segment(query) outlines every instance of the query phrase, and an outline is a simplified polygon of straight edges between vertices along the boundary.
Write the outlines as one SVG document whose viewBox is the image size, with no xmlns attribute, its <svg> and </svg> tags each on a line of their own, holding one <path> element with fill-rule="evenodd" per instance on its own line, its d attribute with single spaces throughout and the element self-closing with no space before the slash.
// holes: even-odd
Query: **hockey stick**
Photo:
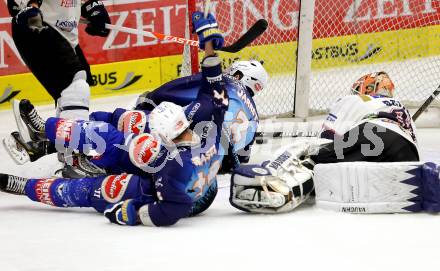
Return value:
<svg viewBox="0 0 440 271">
<path fill-rule="evenodd" d="M 418 118 L 428 107 L 435 99 L 440 93 L 440 84 L 437 88 L 428 98 L 416 112 L 412 117 L 413 121 L 416 121 Z"/>
<path fill-rule="evenodd" d="M 265 32 L 268 26 L 268 22 L 264 19 L 260 19 L 241 37 L 231 45 L 223 47 L 220 51 L 231 53 L 236 53 L 240 51 L 251 43 L 263 33 Z M 109 24 L 105 24 L 107 29 L 117 31 L 154 38 L 165 41 L 170 41 L 176 43 L 192 46 L 198 47 L 200 42 L 193 40 L 187 39 L 170 35 L 166 35 L 161 33 L 142 30 Z M 86 24 L 89 22 L 85 20 L 80 20 L 81 23 Z"/>
<path fill-rule="evenodd" d="M 308 137 L 317 137 L 319 132 L 315 131 L 296 131 L 294 132 L 258 132 L 256 133 L 255 142 L 257 144 L 264 144 L 268 142 L 268 139 L 283 138 L 287 138 Z"/>
</svg>

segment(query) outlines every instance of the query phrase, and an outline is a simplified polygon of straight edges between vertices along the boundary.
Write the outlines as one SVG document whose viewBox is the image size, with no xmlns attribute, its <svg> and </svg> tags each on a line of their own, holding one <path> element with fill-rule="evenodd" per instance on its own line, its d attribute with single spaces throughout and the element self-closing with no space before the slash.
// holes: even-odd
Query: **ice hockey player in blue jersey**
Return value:
<svg viewBox="0 0 440 271">
<path fill-rule="evenodd" d="M 4 174 L 0 175 L 0 190 L 9 193 L 25 194 L 33 200 L 61 207 L 93 207 L 99 211 L 104 211 L 106 203 L 114 204 L 104 212 L 111 222 L 132 225 L 140 224 L 162 226 L 174 224 L 181 218 L 200 213 L 210 206 L 217 191 L 216 176 L 221 164 L 225 151 L 221 144 L 228 146 L 227 137 L 222 141 L 224 116 L 229 104 L 227 89 L 225 90 L 220 60 L 213 50 L 222 47 L 223 39 L 217 28 L 212 28 L 206 37 L 202 33 L 208 29 L 203 25 L 211 25 L 215 20 L 212 14 L 205 19 L 198 12 L 194 16 L 195 29 L 204 28 L 199 32 L 202 49 L 206 45 L 206 56 L 202 63 L 202 85 L 195 103 L 191 104 L 187 117 L 181 107 L 167 102 L 161 104 L 153 110 L 149 116 L 149 127 L 154 137 L 149 134 L 124 134 L 105 122 L 82 121 L 72 121 L 50 117 L 44 124 L 44 132 L 40 130 L 40 135 L 48 138 L 58 146 L 71 148 L 74 143 L 78 151 L 91 153 L 96 152 L 95 160 L 103 163 L 106 157 L 108 164 L 118 160 L 117 166 L 125 166 L 113 144 L 118 144 L 128 155 L 127 163 L 145 171 L 139 177 L 128 173 L 75 180 L 63 179 L 26 179 Z M 99 147 L 105 147 L 100 152 Z M 162 147 L 158 150 L 159 142 Z"/>
<path fill-rule="evenodd" d="M 222 172 L 229 172 L 237 163 L 236 159 L 241 163 L 248 161 L 251 147 L 254 141 L 255 135 L 259 122 L 259 118 L 256 106 L 253 100 L 254 95 L 262 91 L 267 86 L 268 75 L 261 63 L 255 60 L 249 61 L 237 61 L 223 73 L 223 86 L 227 92 L 229 103 L 224 122 L 225 132 L 231 143 L 228 150 L 228 155 L 223 159 Z M 144 132 L 149 132 L 148 123 L 148 116 L 152 109 L 163 101 L 168 101 L 185 107 L 185 114 L 191 118 L 192 110 L 200 105 L 197 101 L 199 90 L 203 82 L 201 73 L 195 75 L 174 80 L 147 94 L 142 94 L 138 99 L 135 110 L 129 110 L 118 108 L 112 112 L 94 112 L 90 114 L 90 120 L 101 121 L 110 124 L 122 132 L 138 134 Z M 21 164 L 38 159 L 49 152 L 56 152 L 53 146 L 44 141 L 30 142 L 22 142 L 19 137 L 12 137 L 4 141 L 5 146 L 11 156 L 17 163 Z M 35 115 L 25 112 L 33 112 L 33 106 L 22 100 L 23 113 L 21 117 L 27 123 L 39 122 L 29 119 L 28 115 Z M 83 171 L 83 169 L 77 168 L 73 170 Z M 89 173 L 85 168 L 84 174 Z M 40 127 L 43 125 L 35 125 Z"/>
</svg>

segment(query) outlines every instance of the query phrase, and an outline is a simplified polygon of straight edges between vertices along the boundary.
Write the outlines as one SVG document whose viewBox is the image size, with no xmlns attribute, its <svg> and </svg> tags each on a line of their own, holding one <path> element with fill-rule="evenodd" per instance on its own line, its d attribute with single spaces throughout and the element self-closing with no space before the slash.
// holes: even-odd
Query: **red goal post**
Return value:
<svg viewBox="0 0 440 271">
<path fill-rule="evenodd" d="M 256 58 L 263 61 L 270 75 L 270 85 L 256 100 L 259 113 L 264 116 L 294 116 L 304 118 L 309 116 L 326 112 L 331 104 L 339 98 L 348 93 L 353 82 L 363 74 L 381 70 L 388 72 L 396 85 L 396 96 L 410 107 L 418 107 L 432 93 L 440 83 L 440 2 L 432 0 L 342 0 L 338 1 L 318 0 L 211 0 L 211 12 L 214 13 L 225 36 L 226 45 L 237 39 L 257 20 L 264 17 L 269 23 L 269 29 L 249 47 L 237 54 L 221 53 L 226 66 L 238 59 Z M 198 70 L 197 52 L 193 51 L 192 57 L 185 56 L 184 62 L 190 64 L 194 72 Z M 204 0 L 187 0 L 189 10 L 203 10 Z M 439 106 L 437 101 L 434 106 Z"/>
</svg>

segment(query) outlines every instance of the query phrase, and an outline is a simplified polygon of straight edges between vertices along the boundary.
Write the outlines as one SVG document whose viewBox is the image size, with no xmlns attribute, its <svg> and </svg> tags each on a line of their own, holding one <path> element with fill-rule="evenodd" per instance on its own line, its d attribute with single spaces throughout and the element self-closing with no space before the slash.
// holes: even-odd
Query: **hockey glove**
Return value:
<svg viewBox="0 0 440 271">
<path fill-rule="evenodd" d="M 89 35 L 96 36 L 106 37 L 110 34 L 110 30 L 106 29 L 105 24 L 109 24 L 111 23 L 109 15 L 107 11 L 104 6 L 103 2 L 94 0 L 89 0 L 82 5 L 81 10 L 81 16 L 85 18 L 89 21 L 85 30 Z"/>
<path fill-rule="evenodd" d="M 19 11 L 15 18 L 16 22 L 19 26 L 27 28 L 31 30 L 31 31 L 35 31 L 39 32 L 44 29 L 46 28 L 43 24 L 43 17 L 42 13 L 40 9 L 36 7 L 27 7 Z"/>
<path fill-rule="evenodd" d="M 104 213 L 105 217 L 112 223 L 120 225 L 132 225 L 130 226 L 136 225 L 141 223 L 138 220 L 137 209 L 135 201 L 130 199 L 131 200 L 127 200 L 108 206 Z"/>
<path fill-rule="evenodd" d="M 199 37 L 200 49 L 204 50 L 206 42 L 212 41 L 214 49 L 218 50 L 222 48 L 224 43 L 224 38 L 221 32 L 218 28 L 218 25 L 214 16 L 210 14 L 205 18 L 203 12 L 194 12 L 192 16 L 193 31 L 197 33 L 198 37 Z"/>
</svg>

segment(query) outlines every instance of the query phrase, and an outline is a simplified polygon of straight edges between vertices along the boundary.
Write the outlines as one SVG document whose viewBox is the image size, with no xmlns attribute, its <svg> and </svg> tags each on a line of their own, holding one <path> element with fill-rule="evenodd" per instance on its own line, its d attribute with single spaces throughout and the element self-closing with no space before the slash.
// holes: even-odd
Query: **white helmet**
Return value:
<svg viewBox="0 0 440 271">
<path fill-rule="evenodd" d="M 185 131 L 188 127 L 189 123 L 182 107 L 173 103 L 169 102 L 162 102 L 156 107 L 152 111 L 149 116 L 149 125 L 150 129 L 153 134 L 157 134 L 163 138 L 169 141 L 173 140 Z"/>
<path fill-rule="evenodd" d="M 234 62 L 228 70 L 227 73 L 232 76 L 239 76 L 238 78 L 242 81 L 244 85 L 251 89 L 254 95 L 258 93 L 264 89 L 267 85 L 268 79 L 268 75 L 262 64 L 256 60 L 251 60 L 249 61 L 240 61 Z"/>
</svg>

